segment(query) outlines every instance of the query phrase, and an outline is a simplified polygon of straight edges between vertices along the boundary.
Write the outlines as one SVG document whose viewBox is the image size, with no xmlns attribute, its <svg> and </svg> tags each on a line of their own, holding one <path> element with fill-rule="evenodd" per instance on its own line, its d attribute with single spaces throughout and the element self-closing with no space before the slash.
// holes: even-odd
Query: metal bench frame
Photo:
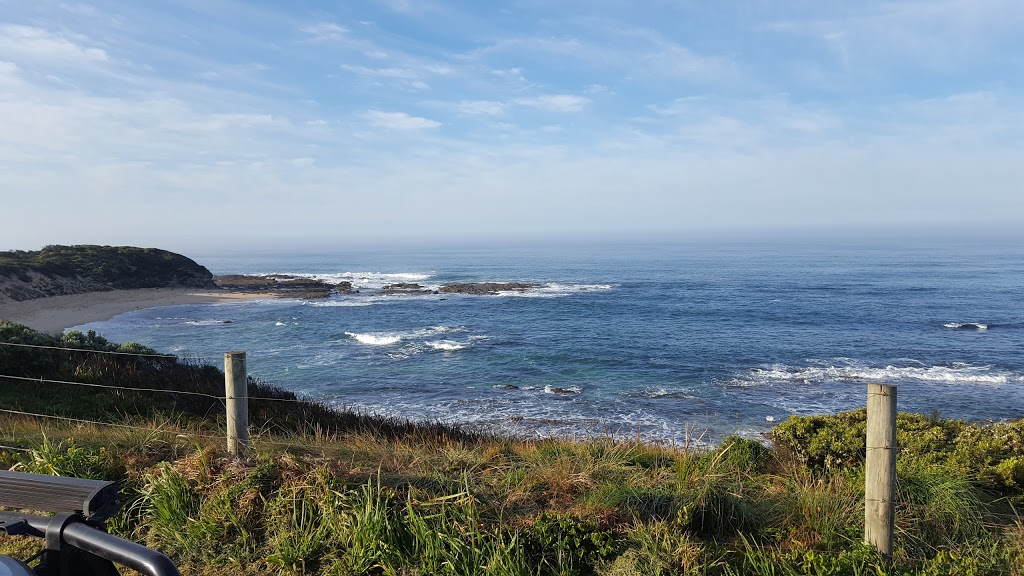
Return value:
<svg viewBox="0 0 1024 576">
<path fill-rule="evenodd" d="M 104 521 L 117 511 L 117 484 L 112 482 L 4 471 L 0 471 L 0 506 L 44 512 L 57 512 L 53 517 L 15 512 L 0 512 L 0 531 L 9 535 L 28 535 L 45 539 L 45 547 L 39 555 L 40 563 L 31 569 L 39 576 L 119 576 L 115 563 L 131 568 L 147 576 L 181 576 L 177 568 L 164 554 L 105 532 Z"/>
</svg>

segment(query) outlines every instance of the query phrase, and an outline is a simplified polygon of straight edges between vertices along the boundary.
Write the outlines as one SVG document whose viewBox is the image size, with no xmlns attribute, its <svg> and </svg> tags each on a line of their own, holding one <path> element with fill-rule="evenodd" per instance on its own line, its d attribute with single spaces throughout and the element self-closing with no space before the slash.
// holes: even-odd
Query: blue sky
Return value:
<svg viewBox="0 0 1024 576">
<path fill-rule="evenodd" d="M 746 231 L 938 228 L 1017 230 L 1024 224 L 1024 93 L 1024 3 L 1017 0 L 833 1 L 579 1 L 459 2 L 452 0 L 368 0 L 357 2 L 236 2 L 232 1 L 96 2 L 0 0 L 0 190 L 4 216 L 0 248 L 35 248 L 48 243 L 106 243 L 184 247 L 252 242 L 599 235 L 734 233 Z"/>
</svg>

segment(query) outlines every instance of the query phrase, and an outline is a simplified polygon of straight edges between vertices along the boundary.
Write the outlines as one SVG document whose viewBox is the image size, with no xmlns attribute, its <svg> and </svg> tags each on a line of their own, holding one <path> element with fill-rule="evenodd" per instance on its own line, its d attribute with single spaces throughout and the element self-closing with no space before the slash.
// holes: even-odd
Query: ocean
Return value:
<svg viewBox="0 0 1024 576">
<path fill-rule="evenodd" d="M 899 409 L 970 420 L 997 420 L 1024 417 L 1024 243 L 1008 239 L 902 238 L 672 241 L 348 248 L 325 245 L 316 249 L 187 254 L 216 274 L 286 274 L 352 282 L 361 293 L 316 300 L 273 299 L 146 309 L 85 325 L 113 341 L 135 341 L 168 352 L 221 364 L 223 351 L 246 350 L 250 374 L 303 395 L 364 412 L 451 423 L 521 437 L 581 437 L 606 435 L 676 443 L 716 440 L 733 433 L 755 438 L 791 415 L 823 414 L 864 406 L 867 382 L 898 385 Z M 381 296 L 373 293 L 387 283 L 412 282 L 435 288 L 448 282 L 541 282 L 542 289 L 490 296 L 444 294 Z"/>
</svg>

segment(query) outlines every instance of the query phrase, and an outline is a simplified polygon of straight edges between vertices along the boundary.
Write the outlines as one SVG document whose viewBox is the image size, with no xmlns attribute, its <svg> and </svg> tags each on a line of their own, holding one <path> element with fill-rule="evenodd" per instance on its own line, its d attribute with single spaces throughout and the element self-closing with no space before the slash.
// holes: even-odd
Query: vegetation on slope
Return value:
<svg viewBox="0 0 1024 576">
<path fill-rule="evenodd" d="M 78 246 L 48 246 L 38 251 L 14 251 L 0 252 L 0 282 L 0 288 L 10 299 L 21 300 L 55 295 L 115 289 L 178 287 L 191 287 L 202 288 L 213 287 L 213 277 L 209 270 L 184 256 L 163 250 L 148 248 L 82 245 Z"/>
<path fill-rule="evenodd" d="M 238 462 L 224 455 L 219 406 L 186 399 L 158 400 L 161 394 L 140 391 L 112 399 L 110 390 L 75 389 L 79 407 L 50 406 L 77 417 L 130 424 L 131 428 L 61 423 L 15 415 L 0 418 L 3 445 L 28 448 L 31 452 L 0 451 L 3 461 L 29 471 L 120 479 L 125 507 L 111 523 L 112 531 L 158 548 L 180 562 L 186 574 L 597 574 L 613 576 L 648 574 L 927 574 L 1024 574 L 1024 530 L 1014 508 L 1024 495 L 1014 464 L 1023 456 L 1024 422 L 979 425 L 902 414 L 900 423 L 911 435 L 901 437 L 897 555 L 889 564 L 861 545 L 863 525 L 863 434 L 857 430 L 860 412 L 789 420 L 774 431 L 775 450 L 751 440 L 730 438 L 714 449 L 616 442 L 610 439 L 524 441 L 470 434 L 443 425 L 417 425 L 341 412 L 313 403 L 251 400 L 255 433 L 250 459 Z M 167 359 L 132 357 L 99 363 L 91 353 L 29 349 L 0 357 L 0 374 L 32 374 L 56 380 L 94 378 L 151 388 L 181 386 L 214 394 L 223 392 L 222 375 L 214 368 Z M 70 333 L 61 339 L 62 346 L 102 349 L 120 348 L 95 335 Z M 11 381 L 0 385 L 1 407 L 28 406 L 30 394 Z M 0 324 L 0 341 L 48 338 L 16 325 Z M 295 399 L 285 391 L 251 382 L 250 393 Z M 20 539 L 6 538 L 0 541 L 10 552 L 27 547 Z"/>
</svg>

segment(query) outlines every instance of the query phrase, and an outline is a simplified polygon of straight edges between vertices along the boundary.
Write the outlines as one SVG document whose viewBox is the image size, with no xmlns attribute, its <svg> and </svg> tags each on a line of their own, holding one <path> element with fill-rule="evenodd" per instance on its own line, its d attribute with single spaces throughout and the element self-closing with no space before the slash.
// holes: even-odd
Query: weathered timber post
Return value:
<svg viewBox="0 0 1024 576">
<path fill-rule="evenodd" d="M 895 497 L 897 444 L 896 437 L 897 391 L 896 386 L 869 384 L 867 403 L 866 477 L 865 494 L 865 543 L 873 547 L 887 559 L 892 557 L 894 542 L 894 503 Z"/>
<path fill-rule="evenodd" d="M 249 442 L 248 425 L 248 406 L 246 356 L 245 352 L 238 351 L 224 353 L 225 365 L 224 366 L 227 425 L 227 451 L 238 458 L 245 457 L 245 452 Z"/>
</svg>

